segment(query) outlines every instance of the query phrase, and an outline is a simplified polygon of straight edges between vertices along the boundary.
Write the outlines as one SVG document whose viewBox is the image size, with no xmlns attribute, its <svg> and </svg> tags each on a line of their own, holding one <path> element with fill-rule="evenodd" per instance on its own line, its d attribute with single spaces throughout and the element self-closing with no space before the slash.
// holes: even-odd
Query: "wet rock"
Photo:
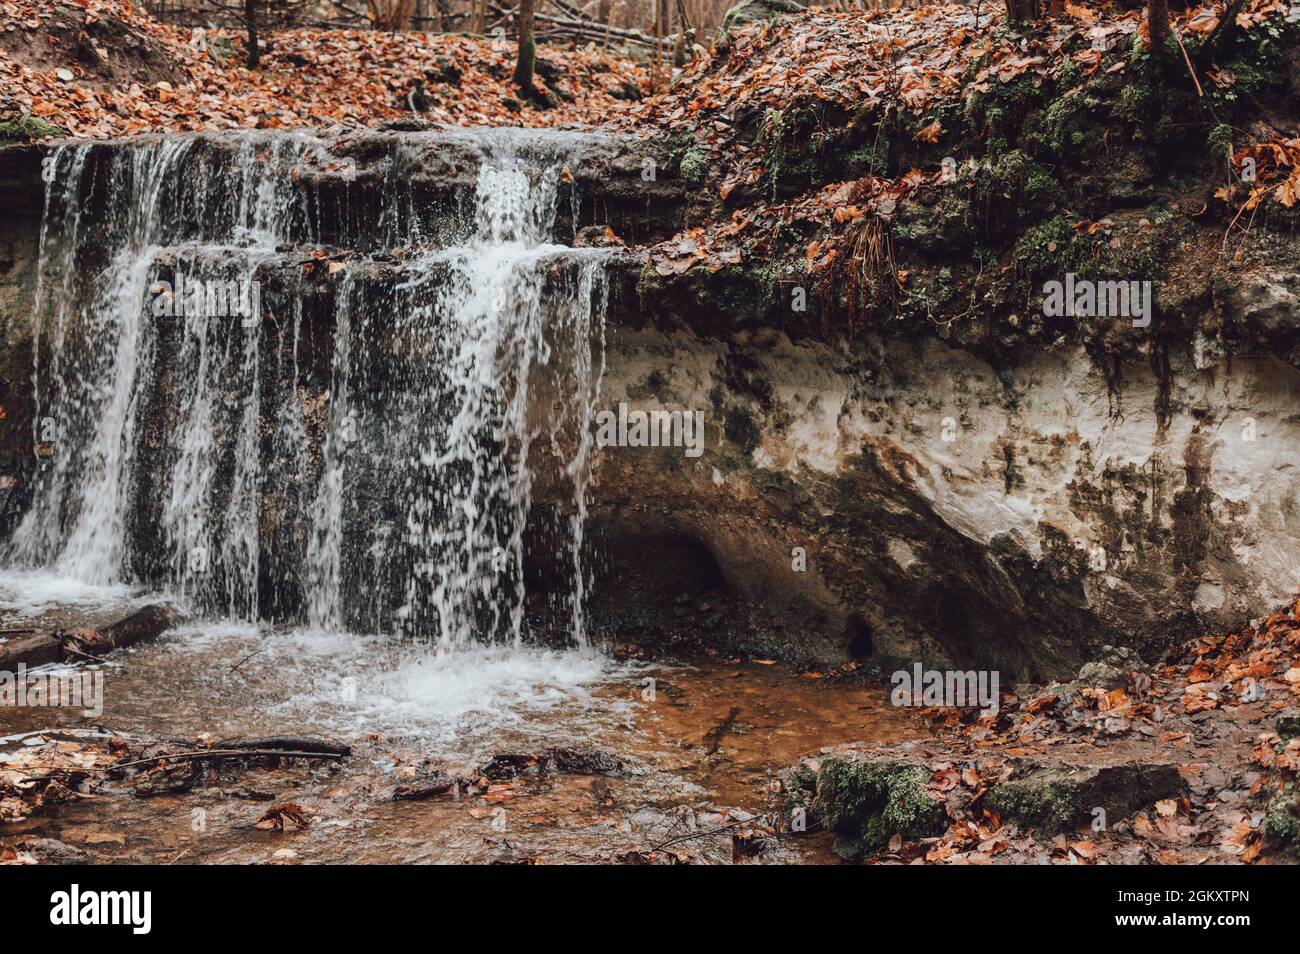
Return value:
<svg viewBox="0 0 1300 954">
<path fill-rule="evenodd" d="M 927 789 L 932 773 L 927 766 L 893 758 L 848 753 L 819 760 L 813 779 L 812 814 L 823 826 L 836 834 L 835 852 L 843 857 L 855 859 L 880 850 L 895 833 L 907 838 L 935 837 L 947 828 L 948 818 L 945 804 L 932 798 Z M 791 773 L 796 786 L 805 786 L 813 768 L 806 764 Z"/>
<path fill-rule="evenodd" d="M 1270 342 L 1281 349 L 1287 345 L 1293 345 L 1300 333 L 1300 272 L 1288 271 L 1271 271 L 1251 274 L 1229 289 L 1225 289 L 1222 305 L 1226 317 L 1244 327 L 1242 329 L 1261 342 Z"/>
<path fill-rule="evenodd" d="M 1023 777 L 996 785 L 985 795 L 984 804 L 1003 818 L 1043 833 L 1061 831 L 1092 820 L 1096 809 L 1104 810 L 1109 824 L 1159 800 L 1176 797 L 1186 792 L 1187 786 L 1176 766 L 1169 764 L 1134 764 L 1103 767 L 1056 767 L 1033 770 Z"/>
<path fill-rule="evenodd" d="M 602 225 L 591 225 L 580 228 L 573 242 L 574 247 L 620 247 L 625 244 L 610 227 Z"/>
<path fill-rule="evenodd" d="M 576 747 L 554 747 L 539 753 L 506 753 L 495 755 L 490 761 L 480 768 L 478 774 L 491 780 L 511 779 L 526 774 L 542 775 L 551 773 L 615 776 L 624 774 L 626 768 L 622 760 L 611 754 L 594 748 Z"/>
<path fill-rule="evenodd" d="M 621 759 L 609 753 L 593 748 L 570 748 L 559 747 L 548 750 L 547 763 L 553 771 L 571 774 L 613 776 L 624 774 L 625 765 Z"/>
</svg>

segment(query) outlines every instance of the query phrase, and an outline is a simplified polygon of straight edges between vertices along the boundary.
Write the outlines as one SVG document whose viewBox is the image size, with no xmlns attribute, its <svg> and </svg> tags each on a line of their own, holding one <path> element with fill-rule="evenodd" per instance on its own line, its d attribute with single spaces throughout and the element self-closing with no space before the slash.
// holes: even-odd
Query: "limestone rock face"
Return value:
<svg viewBox="0 0 1300 954">
<path fill-rule="evenodd" d="M 1124 364 L 1116 384 L 1082 350 L 1069 347 L 1026 354 L 1018 364 L 999 367 L 936 340 L 875 342 L 849 352 L 773 330 L 711 336 L 635 324 L 635 313 L 612 304 L 603 404 L 703 410 L 707 437 L 703 455 L 688 459 L 680 449 L 612 447 L 601 450 L 591 513 L 616 538 L 675 535 L 703 547 L 753 624 L 737 648 L 816 661 L 860 655 L 1002 669 L 1005 677 L 1071 678 L 1107 644 L 1152 653 L 1177 638 L 1234 627 L 1289 596 L 1300 574 L 1298 374 L 1288 363 L 1267 356 L 1206 359 L 1189 346 L 1172 355 L 1167 378 L 1143 364 Z"/>
</svg>

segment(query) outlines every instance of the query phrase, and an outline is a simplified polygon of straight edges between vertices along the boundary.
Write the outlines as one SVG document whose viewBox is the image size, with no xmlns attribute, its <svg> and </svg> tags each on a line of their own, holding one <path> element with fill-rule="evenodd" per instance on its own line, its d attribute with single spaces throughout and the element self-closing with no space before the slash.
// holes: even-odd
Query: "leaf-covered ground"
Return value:
<svg viewBox="0 0 1300 954">
<path fill-rule="evenodd" d="M 11 123 L 21 112 L 76 137 L 105 138 L 144 132 L 252 128 L 285 128 L 342 124 L 371 125 L 413 115 L 407 98 L 417 80 L 423 83 L 430 103 L 422 118 L 451 124 L 547 126 L 602 122 L 643 79 L 643 70 L 630 61 L 592 49 L 542 48 L 537 86 L 552 97 L 553 107 L 544 109 L 521 95 L 511 80 L 515 51 L 512 43 L 449 35 L 304 29 L 268 32 L 261 66 L 252 72 L 243 67 L 243 36 L 232 31 L 209 31 L 201 38 L 145 17 L 127 0 L 8 0 L 0 4 L 0 88 Z"/>
<path fill-rule="evenodd" d="M 920 710 L 933 725 L 933 739 L 914 745 L 837 747 L 811 759 L 811 765 L 844 752 L 902 760 L 928 771 L 927 796 L 945 807 L 949 825 L 940 836 L 908 839 L 895 834 L 874 861 L 900 863 L 1196 864 L 1284 860 L 1300 849 L 1300 808 L 1295 788 L 1300 760 L 1300 600 L 1236 634 L 1201 638 L 1176 647 L 1157 665 L 1088 664 L 1075 682 L 1023 688 L 1024 695 L 1005 694 L 997 716 L 982 716 L 975 710 L 932 708 Z M 1024 775 L 1024 767 L 1148 765 L 1175 764 L 1188 787 L 1182 796 L 1154 800 L 1128 817 L 1111 818 L 1103 827 L 1084 822 L 1077 830 L 1045 833 L 1003 817 L 985 796 L 996 784 Z"/>
<path fill-rule="evenodd" d="M 654 249 L 654 268 L 662 278 L 766 261 L 804 262 L 788 280 L 850 289 L 886 285 L 891 308 L 917 291 L 893 260 L 905 258 L 916 222 L 900 209 L 904 200 L 921 198 L 921 214 L 961 206 L 942 226 L 975 224 L 974 234 L 957 236 L 966 258 L 977 248 L 996 254 L 1026 226 L 1059 212 L 1080 234 L 1121 242 L 1104 218 L 1109 185 L 1092 165 L 1104 157 L 1114 177 L 1131 176 L 1126 153 L 1139 155 L 1155 178 L 1150 194 L 1186 175 L 1196 158 L 1216 156 L 1219 175 L 1210 210 L 1239 235 L 1260 203 L 1294 207 L 1300 186 L 1300 139 L 1262 105 L 1277 95 L 1264 87 L 1285 72 L 1274 60 L 1295 39 L 1300 7 L 1275 0 L 1251 0 L 1236 19 L 1241 33 L 1229 53 L 1191 68 L 1178 48 L 1170 49 L 1163 76 L 1156 80 L 1142 11 L 1067 3 L 1065 17 L 1013 29 L 999 12 L 955 5 L 845 14 L 809 11 L 739 33 L 690 66 L 671 92 L 626 107 L 621 123 L 665 129 L 673 144 L 675 169 L 699 187 L 692 219 L 684 233 Z M 1174 29 L 1192 61 L 1218 26 L 1226 4 L 1210 3 L 1174 14 Z M 1244 183 L 1229 174 L 1248 157 L 1256 160 L 1256 178 Z M 840 303 L 851 310 L 880 302 Z"/>
</svg>

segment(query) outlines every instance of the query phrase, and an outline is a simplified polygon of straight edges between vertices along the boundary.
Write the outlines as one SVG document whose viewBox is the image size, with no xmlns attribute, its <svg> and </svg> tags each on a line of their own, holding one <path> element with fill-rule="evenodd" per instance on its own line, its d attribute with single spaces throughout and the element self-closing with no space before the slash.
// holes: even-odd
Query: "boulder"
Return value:
<svg viewBox="0 0 1300 954">
<path fill-rule="evenodd" d="M 1096 809 L 1103 809 L 1108 821 L 1126 817 L 1158 800 L 1177 797 L 1186 791 L 1186 784 L 1175 765 L 1131 763 L 1105 767 L 1070 766 L 1033 769 L 1023 776 L 994 786 L 985 796 L 984 804 L 1003 818 L 1043 833 L 1063 831 L 1092 820 Z"/>
<path fill-rule="evenodd" d="M 818 762 L 813 778 L 814 793 L 811 803 L 812 814 L 825 828 L 836 833 L 835 851 L 843 857 L 856 858 L 880 850 L 895 833 L 909 839 L 941 835 L 948 825 L 947 806 L 929 795 L 928 786 L 932 773 L 929 767 L 902 759 L 858 753 L 844 753 L 824 758 Z M 809 779 L 810 768 L 806 763 L 792 772 L 792 790 L 803 789 Z M 793 801 L 800 799 L 796 790 Z"/>
</svg>

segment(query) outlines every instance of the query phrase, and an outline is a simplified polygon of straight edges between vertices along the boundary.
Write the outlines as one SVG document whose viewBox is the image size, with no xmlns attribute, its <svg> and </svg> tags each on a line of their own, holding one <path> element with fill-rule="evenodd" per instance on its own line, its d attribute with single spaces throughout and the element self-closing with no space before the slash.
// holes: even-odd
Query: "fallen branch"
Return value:
<svg viewBox="0 0 1300 954">
<path fill-rule="evenodd" d="M 299 753 L 324 754 L 340 756 L 348 756 L 352 753 L 349 745 L 328 740 L 308 737 L 273 736 L 244 739 L 239 737 L 218 741 L 213 748 L 224 749 L 275 749 Z"/>
<path fill-rule="evenodd" d="M 1196 75 L 1192 62 L 1177 30 L 1173 30 L 1172 32 L 1176 40 L 1188 71 L 1194 84 L 1199 99 L 1205 95 Z"/>
<path fill-rule="evenodd" d="M 126 617 L 97 631 L 71 631 L 62 629 L 50 631 L 31 630 L 0 645 L 0 670 L 14 671 L 19 664 L 31 667 L 65 660 L 71 656 L 98 657 L 117 649 L 156 638 L 180 620 L 175 608 L 167 604 L 151 604 Z"/>
<path fill-rule="evenodd" d="M 102 767 L 99 771 L 108 771 L 172 760 L 234 759 L 238 758 L 265 757 L 323 759 L 337 760 L 344 756 L 335 752 L 316 752 L 264 749 L 210 749 L 161 755 Z"/>
</svg>

